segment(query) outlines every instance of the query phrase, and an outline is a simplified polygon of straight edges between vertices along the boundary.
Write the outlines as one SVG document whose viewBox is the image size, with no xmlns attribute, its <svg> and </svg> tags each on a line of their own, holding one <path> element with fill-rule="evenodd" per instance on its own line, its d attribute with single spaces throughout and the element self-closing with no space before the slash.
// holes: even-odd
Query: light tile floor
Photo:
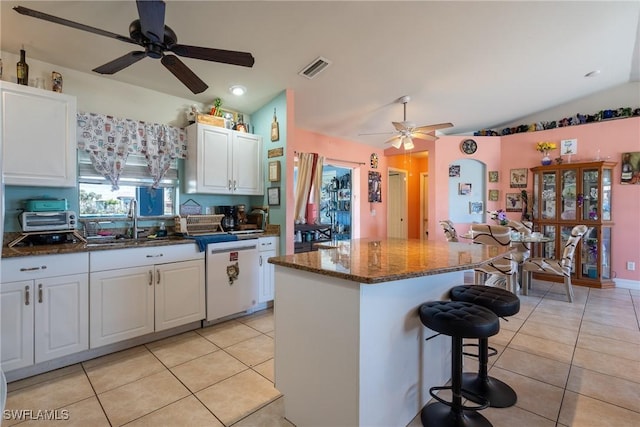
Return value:
<svg viewBox="0 0 640 427">
<path fill-rule="evenodd" d="M 267 310 L 255 314 L 95 359 L 10 384 L 6 410 L 31 409 L 67 409 L 70 417 L 65 421 L 18 421 L 6 418 L 1 425 L 121 426 L 293 426 L 283 416 L 283 398 L 273 384 L 273 311 Z M 640 425 L 640 292 L 621 288 L 604 290 L 575 287 L 575 303 L 566 303 L 562 285 L 535 281 L 530 296 L 521 296 L 521 312 L 501 323 L 501 332 L 489 341 L 500 353 L 490 359 L 490 374 L 510 384 L 518 394 L 518 402 L 514 407 L 503 409 L 488 408 L 482 412 L 496 427 L 527 426 L 623 427 Z M 475 360 L 467 357 L 464 370 L 474 370 L 477 365 Z M 418 415 L 409 425 L 413 427 L 421 425 Z"/>
</svg>

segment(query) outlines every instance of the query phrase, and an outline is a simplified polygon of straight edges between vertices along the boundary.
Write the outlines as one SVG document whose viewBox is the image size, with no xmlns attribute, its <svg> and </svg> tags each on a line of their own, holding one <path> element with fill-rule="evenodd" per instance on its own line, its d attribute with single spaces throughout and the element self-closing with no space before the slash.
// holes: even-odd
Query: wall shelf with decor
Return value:
<svg viewBox="0 0 640 427">
<path fill-rule="evenodd" d="M 593 162 L 542 166 L 531 168 L 533 175 L 533 213 L 534 229 L 553 239 L 551 242 L 533 246 L 537 256 L 552 258 L 561 258 L 564 246 L 573 227 L 580 224 L 588 225 L 589 229 L 581 240 L 574 256 L 574 264 L 572 272 L 572 284 L 598 288 L 614 288 L 612 266 L 611 242 L 613 226 L 611 204 L 614 162 L 596 161 Z M 544 280 L 555 281 L 562 281 L 562 277 L 541 275 L 533 276 Z"/>
</svg>

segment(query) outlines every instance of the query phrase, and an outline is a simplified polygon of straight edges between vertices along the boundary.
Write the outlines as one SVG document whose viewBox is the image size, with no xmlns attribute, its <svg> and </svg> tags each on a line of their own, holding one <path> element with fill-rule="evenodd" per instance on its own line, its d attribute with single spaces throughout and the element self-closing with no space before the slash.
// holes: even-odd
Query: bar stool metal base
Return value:
<svg viewBox="0 0 640 427">
<path fill-rule="evenodd" d="M 478 402 L 477 395 L 481 396 L 489 401 L 491 407 L 498 408 L 504 408 L 512 406 L 517 402 L 517 394 L 509 385 L 493 377 L 488 376 L 484 378 L 475 373 L 467 373 L 462 374 L 462 395 L 471 401 Z M 468 390 L 470 393 L 464 393 Z"/>
<path fill-rule="evenodd" d="M 457 412 L 449 406 L 439 402 L 433 402 L 424 407 L 421 412 L 421 419 L 423 427 L 492 427 L 491 422 L 477 411 L 473 411 L 465 410 Z"/>
</svg>

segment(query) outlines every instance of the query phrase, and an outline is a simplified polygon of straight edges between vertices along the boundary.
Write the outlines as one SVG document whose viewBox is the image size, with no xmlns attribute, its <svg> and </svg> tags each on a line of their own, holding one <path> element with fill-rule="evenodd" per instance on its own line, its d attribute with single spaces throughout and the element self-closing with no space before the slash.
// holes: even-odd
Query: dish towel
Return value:
<svg viewBox="0 0 640 427">
<path fill-rule="evenodd" d="M 214 235 L 192 236 L 184 236 L 188 238 L 194 239 L 199 248 L 200 252 L 206 251 L 207 245 L 211 243 L 216 243 L 232 241 L 238 241 L 238 235 L 228 234 L 220 234 L 218 235 Z"/>
</svg>

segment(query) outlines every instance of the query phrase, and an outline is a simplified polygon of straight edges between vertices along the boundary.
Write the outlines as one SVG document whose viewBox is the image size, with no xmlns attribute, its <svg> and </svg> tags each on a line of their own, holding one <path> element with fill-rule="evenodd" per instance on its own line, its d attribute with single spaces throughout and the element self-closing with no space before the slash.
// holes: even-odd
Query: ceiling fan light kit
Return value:
<svg viewBox="0 0 640 427">
<path fill-rule="evenodd" d="M 450 123 L 444 123 L 421 126 L 417 126 L 414 122 L 407 121 L 406 112 L 406 104 L 411 100 L 410 96 L 402 96 L 395 101 L 403 104 L 403 109 L 404 113 L 402 122 L 392 122 L 393 125 L 397 134 L 384 142 L 386 144 L 390 143 L 394 148 L 399 149 L 402 145 L 406 151 L 415 148 L 413 138 L 432 140 L 439 139 L 435 134 L 436 130 L 454 126 Z M 363 135 L 374 135 L 372 134 L 360 134 Z"/>
<path fill-rule="evenodd" d="M 208 85 L 202 80 L 176 56 L 247 67 L 253 67 L 255 58 L 248 52 L 233 51 L 178 44 L 175 32 L 169 27 L 165 25 L 165 2 L 158 0 L 136 0 L 139 18 L 135 20 L 129 26 L 130 37 L 124 36 L 20 6 L 13 7 L 15 11 L 21 14 L 111 38 L 143 47 L 145 51 L 132 51 L 96 68 L 92 71 L 102 74 L 113 74 L 126 68 L 147 57 L 161 60 L 162 65 L 177 78 L 195 94 L 201 93 L 207 89 Z M 166 55 L 166 50 L 176 55 L 173 55 Z"/>
</svg>

